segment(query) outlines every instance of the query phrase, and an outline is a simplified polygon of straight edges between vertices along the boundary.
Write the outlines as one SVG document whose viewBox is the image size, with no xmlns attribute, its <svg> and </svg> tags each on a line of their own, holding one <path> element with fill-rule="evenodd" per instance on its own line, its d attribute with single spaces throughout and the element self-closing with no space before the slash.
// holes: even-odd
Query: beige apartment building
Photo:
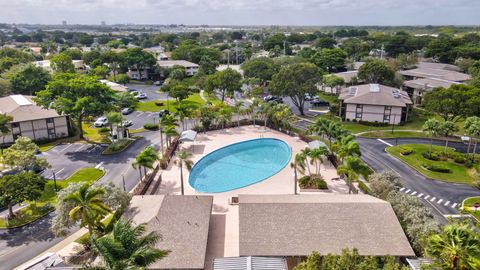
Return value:
<svg viewBox="0 0 480 270">
<path fill-rule="evenodd" d="M 21 136 L 28 137 L 34 140 L 51 140 L 69 136 L 69 125 L 68 116 L 60 115 L 54 110 L 50 109 L 45 109 L 35 104 L 32 96 L 16 95 L 11 95 L 9 96 L 0 98 L 0 114 L 6 114 L 12 116 L 13 120 L 11 123 L 11 133 L 5 136 L 0 136 L 0 143 L 10 144 L 15 141 L 15 139 Z"/>
<path fill-rule="evenodd" d="M 377 84 L 363 84 L 342 89 L 340 96 L 339 94 L 340 106 L 340 110 L 339 114 L 342 120 L 353 121 L 362 121 L 395 124 L 399 124 L 408 120 L 408 115 L 411 110 L 412 102 L 407 92 L 396 88 Z"/>
</svg>

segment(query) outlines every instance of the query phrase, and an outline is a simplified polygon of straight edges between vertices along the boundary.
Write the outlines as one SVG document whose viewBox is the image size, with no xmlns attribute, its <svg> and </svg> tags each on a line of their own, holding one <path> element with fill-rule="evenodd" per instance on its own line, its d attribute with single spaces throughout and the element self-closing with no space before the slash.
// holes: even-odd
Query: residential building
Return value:
<svg viewBox="0 0 480 270">
<path fill-rule="evenodd" d="M 169 69 L 173 68 L 175 66 L 181 66 L 185 68 L 187 76 L 191 76 L 195 75 L 198 71 L 199 67 L 199 65 L 185 60 L 165 60 L 167 61 L 161 60 L 163 61 L 157 61 L 157 63 L 160 68 Z"/>
<path fill-rule="evenodd" d="M 150 67 L 143 67 L 142 69 L 138 69 L 135 65 L 131 67 L 130 67 L 127 72 L 126 74 L 132 79 L 139 80 L 144 80 L 149 78 L 150 72 Z"/>
<path fill-rule="evenodd" d="M 403 76 L 405 80 L 413 80 L 421 78 L 435 78 L 449 81 L 460 82 L 465 82 L 471 79 L 470 75 L 453 70 L 452 70 L 454 66 L 445 64 L 430 63 L 424 62 L 420 62 L 415 69 L 403 70 L 397 72 Z"/>
<path fill-rule="evenodd" d="M 343 120 L 352 121 L 360 121 L 375 122 L 393 124 L 399 124 L 408 120 L 408 116 L 411 109 L 412 102 L 407 92 L 396 88 L 377 84 L 363 84 L 342 89 L 339 96 L 340 104 L 340 110 L 339 114 Z"/>
<path fill-rule="evenodd" d="M 161 240 L 157 242 L 156 247 L 163 250 L 170 250 L 168 256 L 148 266 L 147 269 L 204 269 L 206 260 L 207 245 L 212 207 L 213 203 L 213 196 L 203 196 L 187 195 L 183 196 L 175 195 L 144 195 L 140 196 L 133 196 L 129 209 L 125 212 L 125 217 L 132 220 L 135 225 L 146 223 L 146 230 L 149 232 L 153 231 L 161 235 Z"/>
<path fill-rule="evenodd" d="M 403 83 L 404 87 L 403 87 L 412 98 L 414 104 L 421 104 L 423 95 L 428 92 L 435 88 L 441 87 L 448 88 L 452 85 L 457 84 L 462 84 L 458 82 L 451 81 L 435 78 L 419 78 L 421 79 L 410 80 Z"/>
<path fill-rule="evenodd" d="M 358 249 L 359 254 L 363 256 L 384 256 L 389 255 L 402 258 L 416 256 L 390 204 L 387 202 L 368 195 L 321 195 L 239 195 L 239 256 L 285 257 L 289 265 L 295 265 L 303 258 L 316 251 L 323 255 L 328 254 L 341 254 L 343 248 Z"/>
<path fill-rule="evenodd" d="M 41 67 L 50 72 L 53 72 L 53 70 L 51 66 L 50 60 L 40 60 L 42 61 L 38 61 L 34 62 L 35 65 L 39 67 Z M 74 65 L 75 71 L 79 72 L 84 71 L 87 69 L 85 65 L 83 60 L 72 60 L 72 64 Z"/>
<path fill-rule="evenodd" d="M 35 104 L 32 96 L 14 95 L 0 98 L 0 114 L 6 114 L 12 116 L 13 120 L 11 123 L 11 134 L 4 136 L 0 136 L 0 143 L 4 143 L 9 144 L 15 141 L 18 137 L 22 136 L 31 138 L 33 140 L 51 140 L 68 136 L 70 131 L 68 117 L 64 115 L 59 115 L 54 109 L 45 109 Z"/>
</svg>

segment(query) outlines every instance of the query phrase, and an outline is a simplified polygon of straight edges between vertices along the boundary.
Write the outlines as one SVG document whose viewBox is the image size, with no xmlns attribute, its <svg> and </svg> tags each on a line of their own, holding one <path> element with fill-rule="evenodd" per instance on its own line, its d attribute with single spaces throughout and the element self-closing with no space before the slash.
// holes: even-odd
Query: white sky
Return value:
<svg viewBox="0 0 480 270">
<path fill-rule="evenodd" d="M 116 23 L 159 24 L 182 23 L 186 24 L 263 25 L 409 25 L 445 24 L 464 25 L 480 25 L 480 0 L 0 0 L 0 22 L 13 23 L 43 23 L 59 24 L 64 19 L 70 24 L 98 24 L 103 20 L 110 24 Z"/>
</svg>

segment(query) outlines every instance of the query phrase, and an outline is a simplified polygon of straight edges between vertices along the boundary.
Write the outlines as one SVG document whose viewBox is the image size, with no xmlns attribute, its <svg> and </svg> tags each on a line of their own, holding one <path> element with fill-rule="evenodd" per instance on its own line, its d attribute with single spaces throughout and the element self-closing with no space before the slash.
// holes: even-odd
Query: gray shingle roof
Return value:
<svg viewBox="0 0 480 270">
<path fill-rule="evenodd" d="M 404 107 L 408 104 L 413 104 L 410 98 L 406 92 L 402 90 L 388 86 L 372 84 L 363 84 L 342 89 L 338 99 L 343 100 L 344 103 L 357 104 L 379 105 L 384 106 L 393 106 Z M 356 91 L 351 92 L 350 90 L 356 87 Z M 395 97 L 394 92 L 400 93 Z M 373 88 L 377 91 L 372 91 Z"/>
<path fill-rule="evenodd" d="M 60 116 L 55 110 L 51 109 L 44 109 L 36 104 L 32 99 L 34 97 L 30 96 L 16 95 L 13 95 L 0 98 L 0 113 L 9 115 L 13 117 L 13 122 L 18 122 L 36 120 L 41 119 L 58 117 Z"/>
<path fill-rule="evenodd" d="M 131 218 L 135 224 L 143 223 L 147 223 L 147 231 L 155 231 L 161 235 L 161 240 L 156 244 L 159 249 L 171 251 L 168 256 L 156 262 L 148 267 L 150 269 L 203 269 L 205 266 L 205 260 L 211 211 L 213 202 L 213 196 L 201 196 L 187 195 L 183 196 L 175 195 L 145 195 L 141 196 L 133 196 L 130 208 L 125 214 L 126 218 Z"/>
<path fill-rule="evenodd" d="M 452 81 L 461 82 L 470 80 L 470 75 L 463 73 L 444 69 L 428 68 L 415 68 L 417 69 L 403 70 L 397 72 L 405 76 L 410 76 L 418 78 L 435 78 Z"/>
<path fill-rule="evenodd" d="M 384 255 L 401 256 L 415 256 L 391 206 L 388 202 L 366 195 L 239 195 L 239 214 L 240 256 L 307 256 L 313 251 L 317 251 L 323 254 L 340 254 L 343 248 L 357 248 L 360 255 L 369 255 L 380 256 Z"/>
<path fill-rule="evenodd" d="M 423 79 L 419 79 L 406 81 L 404 83 L 405 86 L 410 87 L 416 89 L 431 89 L 439 87 L 448 88 L 452 85 L 455 84 L 461 84 L 458 82 L 451 81 L 435 78 L 421 78 Z"/>
</svg>

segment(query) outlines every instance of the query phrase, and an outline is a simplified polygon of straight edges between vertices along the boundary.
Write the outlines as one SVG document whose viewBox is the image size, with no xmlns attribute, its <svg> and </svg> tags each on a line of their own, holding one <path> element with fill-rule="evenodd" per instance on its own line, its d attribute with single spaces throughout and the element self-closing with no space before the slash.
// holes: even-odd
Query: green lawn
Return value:
<svg viewBox="0 0 480 270">
<path fill-rule="evenodd" d="M 370 131 L 366 133 L 361 133 L 363 134 L 359 135 L 360 137 L 373 138 L 406 138 L 410 137 L 421 138 L 428 137 L 428 135 L 423 132 L 419 131 L 419 132 L 412 131 L 408 131 L 396 130 L 392 133 L 391 130 L 377 130 L 375 131 Z"/>
<path fill-rule="evenodd" d="M 467 198 L 464 202 L 464 207 L 470 207 L 476 204 L 480 204 L 480 196 L 476 196 L 478 197 L 473 197 Z M 468 212 L 473 215 L 479 220 L 480 220 L 480 211 L 473 211 L 465 210 Z"/>
<path fill-rule="evenodd" d="M 16 227 L 24 225 L 45 215 L 54 210 L 56 203 L 56 195 L 54 181 L 52 180 L 48 180 L 42 195 L 37 201 L 31 202 L 27 202 L 31 205 L 22 209 L 18 212 L 16 218 L 7 222 L 4 217 L 0 218 L 0 228 Z M 68 186 L 69 183 L 80 182 L 85 182 L 92 183 L 100 179 L 104 175 L 104 171 L 94 168 L 82 168 L 64 180 L 57 180 L 57 188 L 62 189 Z"/>
<path fill-rule="evenodd" d="M 87 123 L 83 122 L 82 125 L 85 139 L 88 141 L 95 143 L 110 143 L 110 141 L 108 137 L 109 136 L 109 132 L 100 132 L 101 128 L 97 128 L 93 126 L 93 123 Z"/>
<path fill-rule="evenodd" d="M 157 112 L 163 109 L 169 109 L 169 111 L 174 112 L 176 111 L 176 107 L 178 103 L 175 99 L 172 99 L 167 100 L 155 100 L 137 103 L 136 110 L 146 112 Z M 205 101 L 201 98 L 199 93 L 194 93 L 182 102 L 193 104 L 191 105 L 196 106 L 200 107 L 205 104 Z M 211 102 L 216 105 L 222 102 L 214 96 L 205 94 L 206 99 Z M 164 104 L 159 106 L 154 103 L 161 102 Z"/>
<path fill-rule="evenodd" d="M 470 169 L 460 164 L 455 163 L 451 160 L 443 161 L 434 161 L 426 159 L 422 155 L 423 152 L 428 152 L 429 148 L 429 145 L 421 144 L 409 144 L 405 145 L 393 146 L 386 148 L 387 152 L 403 161 L 419 172 L 427 177 L 447 182 L 457 183 L 472 184 L 473 179 L 472 172 L 476 169 Z M 425 169 L 422 165 L 425 164 L 433 164 L 446 167 L 450 169 L 451 173 L 444 173 L 436 172 Z M 412 147 L 415 152 L 405 156 L 399 152 L 402 147 Z M 438 146 L 433 146 L 433 151 L 443 152 L 444 147 Z M 449 149 L 449 151 L 454 151 L 453 149 Z"/>
</svg>

